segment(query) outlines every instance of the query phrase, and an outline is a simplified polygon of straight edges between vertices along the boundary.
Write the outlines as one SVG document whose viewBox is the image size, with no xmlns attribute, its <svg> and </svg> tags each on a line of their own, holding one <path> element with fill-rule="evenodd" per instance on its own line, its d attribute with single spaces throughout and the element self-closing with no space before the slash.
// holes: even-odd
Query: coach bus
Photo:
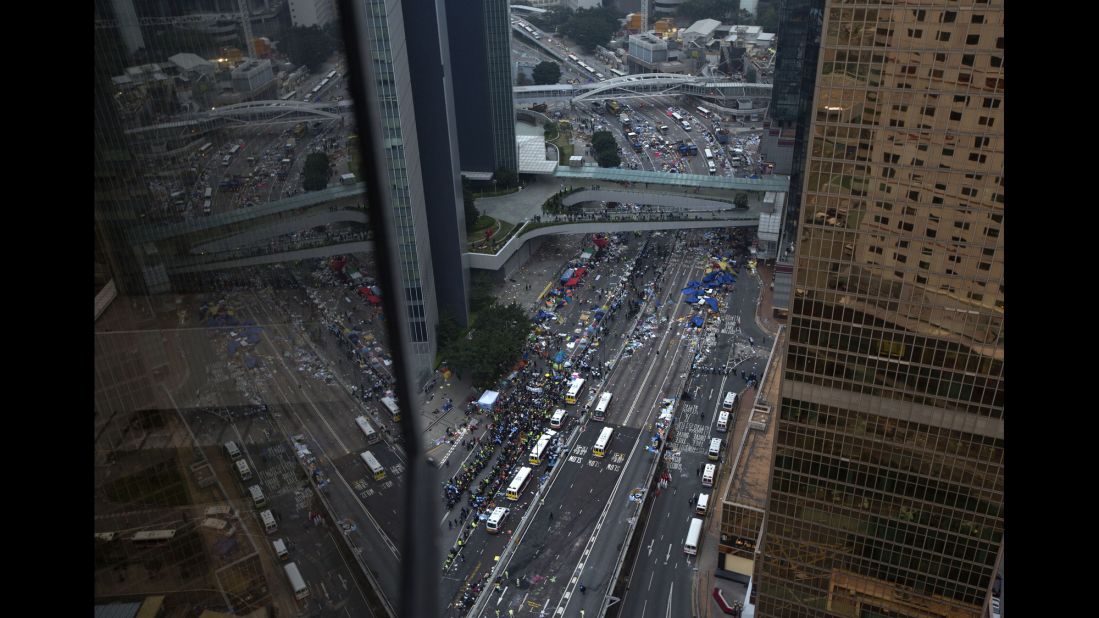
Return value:
<svg viewBox="0 0 1099 618">
<path fill-rule="evenodd" d="M 593 413 L 593 420 L 605 420 L 607 410 L 612 397 L 612 393 L 605 391 L 601 395 L 599 400 Z"/>
<path fill-rule="evenodd" d="M 363 451 L 360 456 L 371 472 L 375 480 L 383 480 L 386 475 L 385 469 L 370 451 Z"/>
<path fill-rule="evenodd" d="M 533 469 L 524 465 L 520 469 L 506 491 L 506 498 L 511 501 L 517 501 L 529 483 Z"/>
<path fill-rule="evenodd" d="M 601 458 L 605 456 L 609 443 L 613 433 L 613 427 L 605 427 L 602 431 L 593 448 L 593 455 Z"/>
<path fill-rule="evenodd" d="M 703 520 L 699 518 L 692 518 L 684 548 L 684 553 L 688 555 L 696 555 L 698 550 L 703 523 Z"/>
<path fill-rule="evenodd" d="M 557 432 L 552 430 L 548 430 L 541 436 L 529 455 L 528 462 L 533 466 L 541 465 L 544 459 L 550 443 Z"/>
<path fill-rule="evenodd" d="M 578 378 L 571 383 L 570 384 L 569 389 L 566 394 L 565 399 L 566 404 L 576 404 L 583 387 L 585 380 L 581 378 Z"/>
<path fill-rule="evenodd" d="M 366 437 L 367 444 L 372 444 L 377 443 L 380 439 L 379 435 L 368 421 L 365 416 L 359 416 L 354 419 Z"/>
</svg>

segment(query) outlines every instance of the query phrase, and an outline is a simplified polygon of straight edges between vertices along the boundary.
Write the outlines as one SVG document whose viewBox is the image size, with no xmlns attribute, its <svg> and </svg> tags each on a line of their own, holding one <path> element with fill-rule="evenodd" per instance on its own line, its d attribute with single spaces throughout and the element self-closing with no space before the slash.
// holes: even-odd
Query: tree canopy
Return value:
<svg viewBox="0 0 1099 618">
<path fill-rule="evenodd" d="M 605 45 L 609 42 L 613 34 L 620 29 L 619 15 L 610 9 L 602 7 L 588 9 L 578 9 L 567 22 L 560 27 L 560 31 L 583 48 L 589 53 L 594 52 L 596 46 Z"/>
<path fill-rule="evenodd" d="M 621 162 L 618 152 L 618 146 L 612 134 L 607 131 L 596 131 L 592 136 L 592 147 L 595 152 L 595 158 L 601 167 L 618 167 Z"/>
<path fill-rule="evenodd" d="M 503 167 L 499 167 L 493 175 L 493 180 L 495 180 L 497 184 L 497 188 L 510 188 L 516 186 L 518 183 L 518 178 L 517 174 Z"/>
<path fill-rule="evenodd" d="M 557 62 L 543 61 L 534 67 L 533 72 L 533 80 L 536 85 L 549 85 L 558 83 L 561 76 L 561 69 Z"/>
<path fill-rule="evenodd" d="M 443 358 L 451 366 L 460 371 L 470 371 L 474 384 L 492 386 L 517 361 L 530 328 L 530 321 L 525 312 L 515 303 L 504 306 L 495 302 L 479 312 L 471 330 L 472 336 L 460 337 L 451 340 L 443 352 Z"/>
<path fill-rule="evenodd" d="M 327 186 L 330 175 L 330 167 L 328 155 L 324 153 L 311 153 L 306 158 L 303 171 L 304 176 L 303 183 L 303 188 L 307 191 L 321 190 Z"/>
<path fill-rule="evenodd" d="M 779 17 L 778 12 L 773 3 L 762 4 L 761 2 L 758 9 L 757 22 L 764 32 L 777 33 L 779 25 Z"/>
<path fill-rule="evenodd" d="M 465 222 L 467 232 L 473 231 L 481 214 L 475 207 L 475 199 L 466 177 L 462 175 L 462 185 Z"/>
</svg>

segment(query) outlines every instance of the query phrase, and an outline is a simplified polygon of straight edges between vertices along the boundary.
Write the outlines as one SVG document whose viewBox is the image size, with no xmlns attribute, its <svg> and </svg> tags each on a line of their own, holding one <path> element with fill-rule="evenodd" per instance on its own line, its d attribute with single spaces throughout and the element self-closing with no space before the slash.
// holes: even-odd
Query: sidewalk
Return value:
<svg viewBox="0 0 1099 618">
<path fill-rule="evenodd" d="M 774 265 L 760 265 L 757 269 L 761 292 L 760 299 L 757 305 L 756 322 L 761 328 L 773 336 L 777 335 L 780 324 L 773 316 L 773 295 L 772 284 L 774 273 Z"/>
</svg>

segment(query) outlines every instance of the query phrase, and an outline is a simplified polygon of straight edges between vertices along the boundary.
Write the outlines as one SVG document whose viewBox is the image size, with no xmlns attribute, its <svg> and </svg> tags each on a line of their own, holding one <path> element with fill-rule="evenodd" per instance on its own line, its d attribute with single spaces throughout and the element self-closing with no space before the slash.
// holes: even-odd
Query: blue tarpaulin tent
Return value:
<svg viewBox="0 0 1099 618">
<path fill-rule="evenodd" d="M 701 327 L 703 324 L 703 320 L 700 316 L 696 316 L 691 319 L 691 324 L 696 327 Z"/>
<path fill-rule="evenodd" d="M 712 311 L 718 311 L 718 304 L 716 299 L 709 297 L 704 299 Z"/>
</svg>

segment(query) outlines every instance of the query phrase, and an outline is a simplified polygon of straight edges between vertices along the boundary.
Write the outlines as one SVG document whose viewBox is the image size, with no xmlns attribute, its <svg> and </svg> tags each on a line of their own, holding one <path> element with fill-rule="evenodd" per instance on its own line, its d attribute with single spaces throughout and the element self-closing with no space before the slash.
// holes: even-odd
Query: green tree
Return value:
<svg viewBox="0 0 1099 618">
<path fill-rule="evenodd" d="M 328 155 L 324 153 L 311 153 L 306 158 L 303 171 L 304 176 L 303 183 L 303 188 L 307 191 L 312 191 L 324 189 L 327 186 L 330 175 L 330 165 Z"/>
<path fill-rule="evenodd" d="M 304 64 L 314 73 L 337 48 L 337 41 L 332 38 L 329 33 L 316 26 L 309 27 L 295 27 L 288 30 L 286 36 L 285 51 L 295 64 Z"/>
<path fill-rule="evenodd" d="M 750 60 L 746 59 L 745 62 L 746 67 L 745 76 L 747 83 L 756 83 L 758 80 L 758 75 L 757 71 L 754 66 L 751 64 Z"/>
<path fill-rule="evenodd" d="M 597 150 L 608 147 L 615 147 L 616 142 L 612 134 L 608 131 L 596 131 L 592 136 L 592 146 Z"/>
<path fill-rule="evenodd" d="M 734 203 L 737 208 L 748 208 L 748 195 L 745 193 L 737 193 L 734 199 Z"/>
<path fill-rule="evenodd" d="M 525 72 L 519 71 L 516 77 L 516 86 L 525 86 L 531 84 L 531 80 L 527 76 Z"/>
<path fill-rule="evenodd" d="M 474 383 L 491 385 L 504 375 L 518 359 L 524 342 L 529 332 L 530 323 L 524 311 L 515 303 L 504 306 L 494 302 L 478 312 L 471 330 L 472 336 L 456 338 L 446 349 L 443 356 L 451 366 L 470 373 Z"/>
<path fill-rule="evenodd" d="M 761 2 L 759 6 L 756 22 L 761 27 L 764 32 L 777 33 L 779 26 L 779 15 L 774 3 L 767 3 L 765 4 Z"/>
<path fill-rule="evenodd" d="M 463 201 L 465 220 L 467 232 L 473 231 L 480 216 L 480 211 L 474 206 L 475 199 L 472 191 L 467 187 L 463 185 Z"/>
<path fill-rule="evenodd" d="M 536 85 L 546 85 L 557 84 L 561 77 L 561 70 L 558 63 L 549 61 L 543 61 L 536 65 L 533 70 L 533 80 Z"/>
<path fill-rule="evenodd" d="M 621 164 L 621 159 L 619 155 L 616 151 L 604 151 L 596 153 L 596 158 L 599 165 L 606 168 L 617 167 Z"/>
<path fill-rule="evenodd" d="M 610 9 L 602 7 L 577 10 L 568 21 L 559 30 L 586 50 L 589 53 L 593 53 L 597 45 L 606 45 L 616 31 L 620 28 L 619 21 L 620 15 Z"/>
<path fill-rule="evenodd" d="M 562 6 L 555 6 L 548 9 L 545 13 L 530 17 L 529 20 L 539 26 L 543 31 L 551 31 L 569 21 L 573 15 L 573 10 Z"/>
<path fill-rule="evenodd" d="M 509 188 L 517 186 L 518 182 L 518 178 L 517 174 L 503 167 L 499 167 L 493 175 L 493 180 L 496 181 L 497 188 Z"/>
<path fill-rule="evenodd" d="M 436 330 L 438 341 L 438 349 L 443 350 L 461 337 L 463 330 L 453 315 L 449 310 L 444 310 L 441 316 Z"/>
</svg>

